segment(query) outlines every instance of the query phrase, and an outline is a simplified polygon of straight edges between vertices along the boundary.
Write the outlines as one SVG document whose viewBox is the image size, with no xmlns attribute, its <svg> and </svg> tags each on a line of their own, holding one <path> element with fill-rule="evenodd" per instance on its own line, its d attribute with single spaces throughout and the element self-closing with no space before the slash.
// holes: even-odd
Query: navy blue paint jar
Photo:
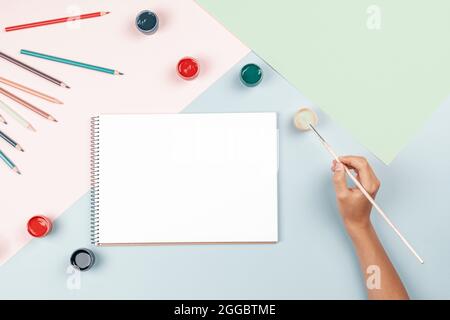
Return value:
<svg viewBox="0 0 450 320">
<path fill-rule="evenodd" d="M 135 22 L 137 29 L 141 32 L 148 35 L 155 33 L 158 30 L 159 22 L 157 15 L 153 12 L 148 10 L 142 10 L 137 16 Z"/>
<path fill-rule="evenodd" d="M 90 250 L 85 248 L 81 248 L 73 252 L 70 258 L 70 262 L 73 267 L 81 271 L 86 271 L 88 270 L 94 265 L 95 261 L 95 257 L 94 253 Z"/>
</svg>

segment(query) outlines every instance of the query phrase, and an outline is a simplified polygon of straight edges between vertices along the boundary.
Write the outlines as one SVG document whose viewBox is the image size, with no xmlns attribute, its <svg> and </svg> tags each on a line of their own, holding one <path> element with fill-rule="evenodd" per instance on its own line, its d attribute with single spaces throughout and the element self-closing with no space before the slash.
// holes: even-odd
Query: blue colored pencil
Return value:
<svg viewBox="0 0 450 320">
<path fill-rule="evenodd" d="M 0 138 L 4 139 L 5 141 L 18 150 L 23 152 L 24 150 L 19 144 L 2 131 L 0 129 Z"/>
<path fill-rule="evenodd" d="M 67 59 L 53 56 L 23 49 L 19 52 L 22 54 L 39 58 L 57 62 L 66 64 L 79 67 L 97 71 L 115 75 L 122 75 L 124 74 L 116 70 L 111 69 L 88 64 Z"/>
<path fill-rule="evenodd" d="M 1 159 L 5 162 L 8 167 L 18 174 L 22 174 L 21 173 L 16 165 L 0 150 L 0 159 Z"/>
</svg>

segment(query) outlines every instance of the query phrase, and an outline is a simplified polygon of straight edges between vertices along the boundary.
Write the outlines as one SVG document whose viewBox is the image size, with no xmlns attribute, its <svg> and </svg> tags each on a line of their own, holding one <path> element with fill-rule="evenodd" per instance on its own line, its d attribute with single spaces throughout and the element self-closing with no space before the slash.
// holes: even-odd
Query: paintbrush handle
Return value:
<svg viewBox="0 0 450 320">
<path fill-rule="evenodd" d="M 407 247 L 423 265 L 424 262 L 422 258 L 421 258 L 410 244 L 397 228 L 391 221 L 380 207 L 357 179 L 345 165 L 344 166 L 345 171 L 359 189 L 372 205 L 376 210 L 382 217 L 391 228 L 392 228 L 402 241 Z"/>
<path fill-rule="evenodd" d="M 367 192 L 363 186 L 354 175 L 353 175 L 348 167 L 340 161 L 337 155 L 328 143 L 322 141 L 322 143 L 335 160 L 343 165 L 346 173 L 376 210 L 381 216 L 385 221 L 394 231 L 406 246 L 423 265 L 424 262 L 422 258 L 421 258 L 410 244 L 397 228 L 391 221 L 384 212 L 381 208 L 375 201 L 371 195 Z"/>
</svg>

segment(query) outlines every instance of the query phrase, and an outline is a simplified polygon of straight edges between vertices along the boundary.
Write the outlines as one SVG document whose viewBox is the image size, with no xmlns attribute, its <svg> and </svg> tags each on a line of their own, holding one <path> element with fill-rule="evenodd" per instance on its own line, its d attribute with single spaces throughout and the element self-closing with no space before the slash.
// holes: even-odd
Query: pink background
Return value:
<svg viewBox="0 0 450 320">
<path fill-rule="evenodd" d="M 0 31 L 1 51 L 46 72 L 72 86 L 69 90 L 61 88 L 0 58 L 0 76 L 23 84 L 51 95 L 63 101 L 64 105 L 53 104 L 0 84 L 4 88 L 45 110 L 59 120 L 54 123 L 31 112 L 5 97 L 0 98 L 26 118 L 38 131 L 34 133 L 22 127 L 2 111 L 0 112 L 9 122 L 7 126 L 0 125 L 1 129 L 19 142 L 25 149 L 24 153 L 15 150 L 1 140 L 0 147 L 16 164 L 24 175 L 18 176 L 0 162 L 0 263 L 1 265 L 31 239 L 26 230 L 26 222 L 32 215 L 43 214 L 54 219 L 90 189 L 90 117 L 102 113 L 177 113 L 248 53 L 249 49 L 244 46 L 191 0 L 151 1 L 49 1 L 14 1 L 0 0 L 0 18 L 2 31 L 6 26 L 99 11 L 112 11 L 107 16 L 79 21 L 11 32 Z M 115 76 L 25 56 L 19 54 L 20 49 L 27 49 L 123 71 L 125 76 Z M 160 27 L 156 34 L 148 36 L 139 33 L 134 25 L 135 14 L 144 9 L 149 9 L 157 13 L 160 19 Z M 177 61 L 184 56 L 192 56 L 198 59 L 200 66 L 199 78 L 189 82 L 178 78 L 175 70 Z"/>
</svg>

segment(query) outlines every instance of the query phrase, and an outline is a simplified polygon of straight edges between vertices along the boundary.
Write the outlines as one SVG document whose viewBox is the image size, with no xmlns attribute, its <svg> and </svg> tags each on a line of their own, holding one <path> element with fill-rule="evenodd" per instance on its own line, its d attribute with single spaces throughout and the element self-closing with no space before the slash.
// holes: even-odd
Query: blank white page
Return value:
<svg viewBox="0 0 450 320">
<path fill-rule="evenodd" d="M 278 238 L 277 213 L 278 137 L 276 113 L 228 113 L 219 114 L 100 115 L 99 120 L 99 164 L 97 169 L 99 173 L 98 217 L 99 221 L 99 244 L 170 243 L 276 242 Z"/>
</svg>

